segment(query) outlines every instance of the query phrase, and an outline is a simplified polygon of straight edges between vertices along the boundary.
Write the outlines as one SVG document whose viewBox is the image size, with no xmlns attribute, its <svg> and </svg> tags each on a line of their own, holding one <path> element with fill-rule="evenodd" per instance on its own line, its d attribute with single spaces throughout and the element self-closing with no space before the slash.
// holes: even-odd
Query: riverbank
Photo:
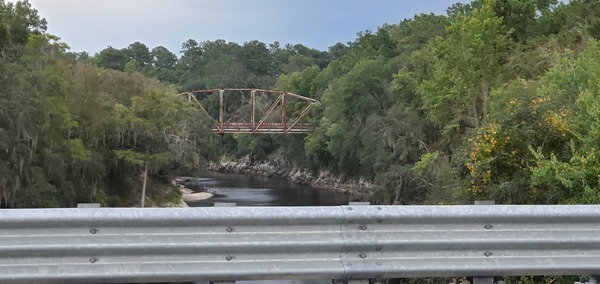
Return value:
<svg viewBox="0 0 600 284">
<path fill-rule="evenodd" d="M 327 171 L 323 171 L 315 172 L 304 169 L 293 168 L 285 161 L 253 161 L 247 156 L 243 158 L 234 160 L 223 158 L 218 163 L 213 162 L 209 163 L 208 170 L 223 173 L 230 173 L 262 176 L 276 178 L 284 178 L 294 183 L 308 185 L 319 190 L 321 190 L 351 195 L 354 200 L 367 200 L 373 186 L 372 182 L 362 179 L 352 179 L 334 175 Z"/>
<path fill-rule="evenodd" d="M 164 207 L 172 207 L 185 208 L 190 207 L 188 203 L 211 198 L 214 195 L 208 192 L 199 191 L 195 191 L 187 187 L 183 184 L 184 180 L 180 178 L 176 178 L 171 181 L 171 189 L 179 191 L 178 198 L 178 202 L 172 202 L 166 205 L 161 205 Z"/>
<path fill-rule="evenodd" d="M 182 194 L 182 201 L 186 203 L 187 205 L 187 202 L 191 202 L 209 199 L 213 196 L 213 194 L 208 192 L 196 192 L 186 187 L 182 186 L 180 186 L 180 190 Z"/>
</svg>

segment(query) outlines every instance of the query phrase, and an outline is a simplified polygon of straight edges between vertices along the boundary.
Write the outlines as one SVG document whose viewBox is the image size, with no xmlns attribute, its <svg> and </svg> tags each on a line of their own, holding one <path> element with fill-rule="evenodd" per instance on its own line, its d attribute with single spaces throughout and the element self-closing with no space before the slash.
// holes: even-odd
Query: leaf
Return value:
<svg viewBox="0 0 600 284">
<path fill-rule="evenodd" d="M 141 153 L 131 150 L 116 150 L 115 153 L 118 158 L 126 161 L 131 164 L 139 166 L 143 166 L 145 162 L 145 154 Z"/>
<path fill-rule="evenodd" d="M 69 146 L 70 152 L 72 157 L 78 160 L 84 161 L 88 161 L 91 160 L 91 152 L 87 149 L 85 147 L 82 140 L 80 139 L 68 139 L 67 142 Z"/>
</svg>

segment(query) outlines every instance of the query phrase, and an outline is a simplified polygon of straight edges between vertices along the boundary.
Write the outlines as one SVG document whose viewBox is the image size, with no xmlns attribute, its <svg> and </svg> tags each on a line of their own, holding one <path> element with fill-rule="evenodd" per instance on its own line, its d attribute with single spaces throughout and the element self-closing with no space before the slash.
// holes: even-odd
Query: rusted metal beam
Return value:
<svg viewBox="0 0 600 284">
<path fill-rule="evenodd" d="M 317 100 L 310 98 L 302 96 L 288 92 L 285 92 L 287 96 L 294 97 L 294 98 L 306 101 L 313 102 L 317 102 Z"/>
<path fill-rule="evenodd" d="M 221 130 L 223 130 L 224 116 L 224 97 L 223 99 L 224 92 L 223 90 L 219 90 L 220 104 L 220 112 L 219 121 L 221 128 Z"/>
<path fill-rule="evenodd" d="M 188 99 L 188 100 L 193 99 L 194 101 L 207 116 L 213 121 L 215 125 L 219 130 L 220 132 L 221 128 L 219 125 L 206 110 L 201 103 L 195 96 L 193 93 L 189 92 L 187 93 Z"/>
<path fill-rule="evenodd" d="M 305 108 L 301 113 L 298 118 L 295 119 L 292 123 L 287 130 L 288 131 L 289 131 L 303 118 L 314 105 L 316 103 L 312 103 L 305 107 Z"/>
<path fill-rule="evenodd" d="M 256 128 L 255 127 L 255 96 L 256 90 L 252 90 L 251 93 L 251 119 L 252 127 L 253 133 Z"/>
<path fill-rule="evenodd" d="M 308 97 L 302 96 L 289 92 L 285 91 L 273 90 L 260 89 L 242 88 L 227 88 L 223 89 L 215 89 L 197 90 L 193 90 L 188 92 L 195 93 L 209 93 L 221 91 L 253 91 L 265 93 L 278 94 L 282 94 L 284 93 L 289 96 L 298 99 L 306 101 L 316 102 L 317 100 Z"/>
<path fill-rule="evenodd" d="M 284 125 L 280 122 L 272 123 L 266 122 L 258 129 L 252 127 L 252 123 L 248 122 L 225 122 L 223 127 L 222 133 L 284 133 L 288 132 L 293 133 L 306 133 L 310 128 L 310 126 L 306 124 L 296 124 L 294 128 L 289 129 L 288 125 Z M 214 129 L 215 131 L 218 129 Z"/>
<path fill-rule="evenodd" d="M 270 115 L 282 99 L 284 96 L 284 94 L 281 94 L 277 99 L 270 107 L 264 115 L 263 113 L 263 116 L 256 127 L 256 129 L 259 129 L 260 127 L 264 122 Z"/>
<path fill-rule="evenodd" d="M 282 115 L 281 113 L 282 118 L 282 122 L 285 128 L 285 126 L 287 121 L 286 116 L 286 97 L 287 93 L 285 92 L 283 93 L 282 102 Z"/>
</svg>

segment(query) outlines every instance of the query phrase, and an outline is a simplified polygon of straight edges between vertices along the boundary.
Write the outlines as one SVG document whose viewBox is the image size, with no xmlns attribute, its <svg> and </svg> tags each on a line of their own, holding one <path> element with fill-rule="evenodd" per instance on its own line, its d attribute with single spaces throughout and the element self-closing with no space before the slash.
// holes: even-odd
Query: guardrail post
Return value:
<svg viewBox="0 0 600 284">
<path fill-rule="evenodd" d="M 236 203 L 220 202 L 215 202 L 214 205 L 214 207 L 236 207 L 237 204 Z M 236 281 L 210 281 L 207 283 L 212 284 L 235 284 Z"/>
<path fill-rule="evenodd" d="M 345 279 L 341 282 L 344 284 L 368 284 L 370 283 L 370 279 Z M 347 205 L 352 206 L 369 206 L 371 205 L 370 202 L 354 201 L 352 201 Z"/>
<path fill-rule="evenodd" d="M 215 202 L 214 205 L 214 207 L 236 207 L 236 203 L 217 202 Z"/>
<path fill-rule="evenodd" d="M 348 205 L 359 206 L 369 206 L 370 204 L 370 202 L 359 202 L 353 201 L 348 203 L 350 204 Z"/>
<path fill-rule="evenodd" d="M 368 279 L 343 279 L 341 282 L 341 284 L 369 284 L 370 282 L 370 280 Z M 339 283 L 337 282 L 331 282 L 334 283 Z"/>
<path fill-rule="evenodd" d="M 473 284 L 494 284 L 494 278 L 492 277 L 473 277 Z M 475 200 L 474 205 L 495 205 L 495 201 L 493 200 L 481 200 L 480 201 L 476 201 Z"/>
<path fill-rule="evenodd" d="M 78 203 L 77 206 L 77 208 L 99 208 L 101 207 L 100 203 Z"/>
<path fill-rule="evenodd" d="M 494 278 L 492 277 L 474 277 L 473 280 L 473 284 L 494 284 Z"/>
</svg>

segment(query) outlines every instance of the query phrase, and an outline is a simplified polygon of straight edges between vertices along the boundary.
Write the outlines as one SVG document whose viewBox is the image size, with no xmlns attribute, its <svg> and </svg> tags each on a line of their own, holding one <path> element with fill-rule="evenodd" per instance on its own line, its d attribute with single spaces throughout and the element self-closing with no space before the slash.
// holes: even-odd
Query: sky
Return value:
<svg viewBox="0 0 600 284">
<path fill-rule="evenodd" d="M 446 8 L 459 0 L 30 0 L 31 5 L 48 21 L 48 32 L 58 36 L 76 52 L 85 51 L 94 54 L 107 47 L 123 48 L 134 42 L 139 41 L 151 48 L 162 45 L 178 55 L 184 41 L 191 39 L 199 41 L 222 39 L 242 44 L 251 40 L 258 40 L 267 43 L 278 41 L 283 45 L 289 43 L 299 43 L 308 47 L 324 50 L 339 42 L 346 43 L 355 40 L 358 32 L 368 30 L 374 31 L 385 23 L 394 24 L 420 13 L 445 14 Z"/>
</svg>

